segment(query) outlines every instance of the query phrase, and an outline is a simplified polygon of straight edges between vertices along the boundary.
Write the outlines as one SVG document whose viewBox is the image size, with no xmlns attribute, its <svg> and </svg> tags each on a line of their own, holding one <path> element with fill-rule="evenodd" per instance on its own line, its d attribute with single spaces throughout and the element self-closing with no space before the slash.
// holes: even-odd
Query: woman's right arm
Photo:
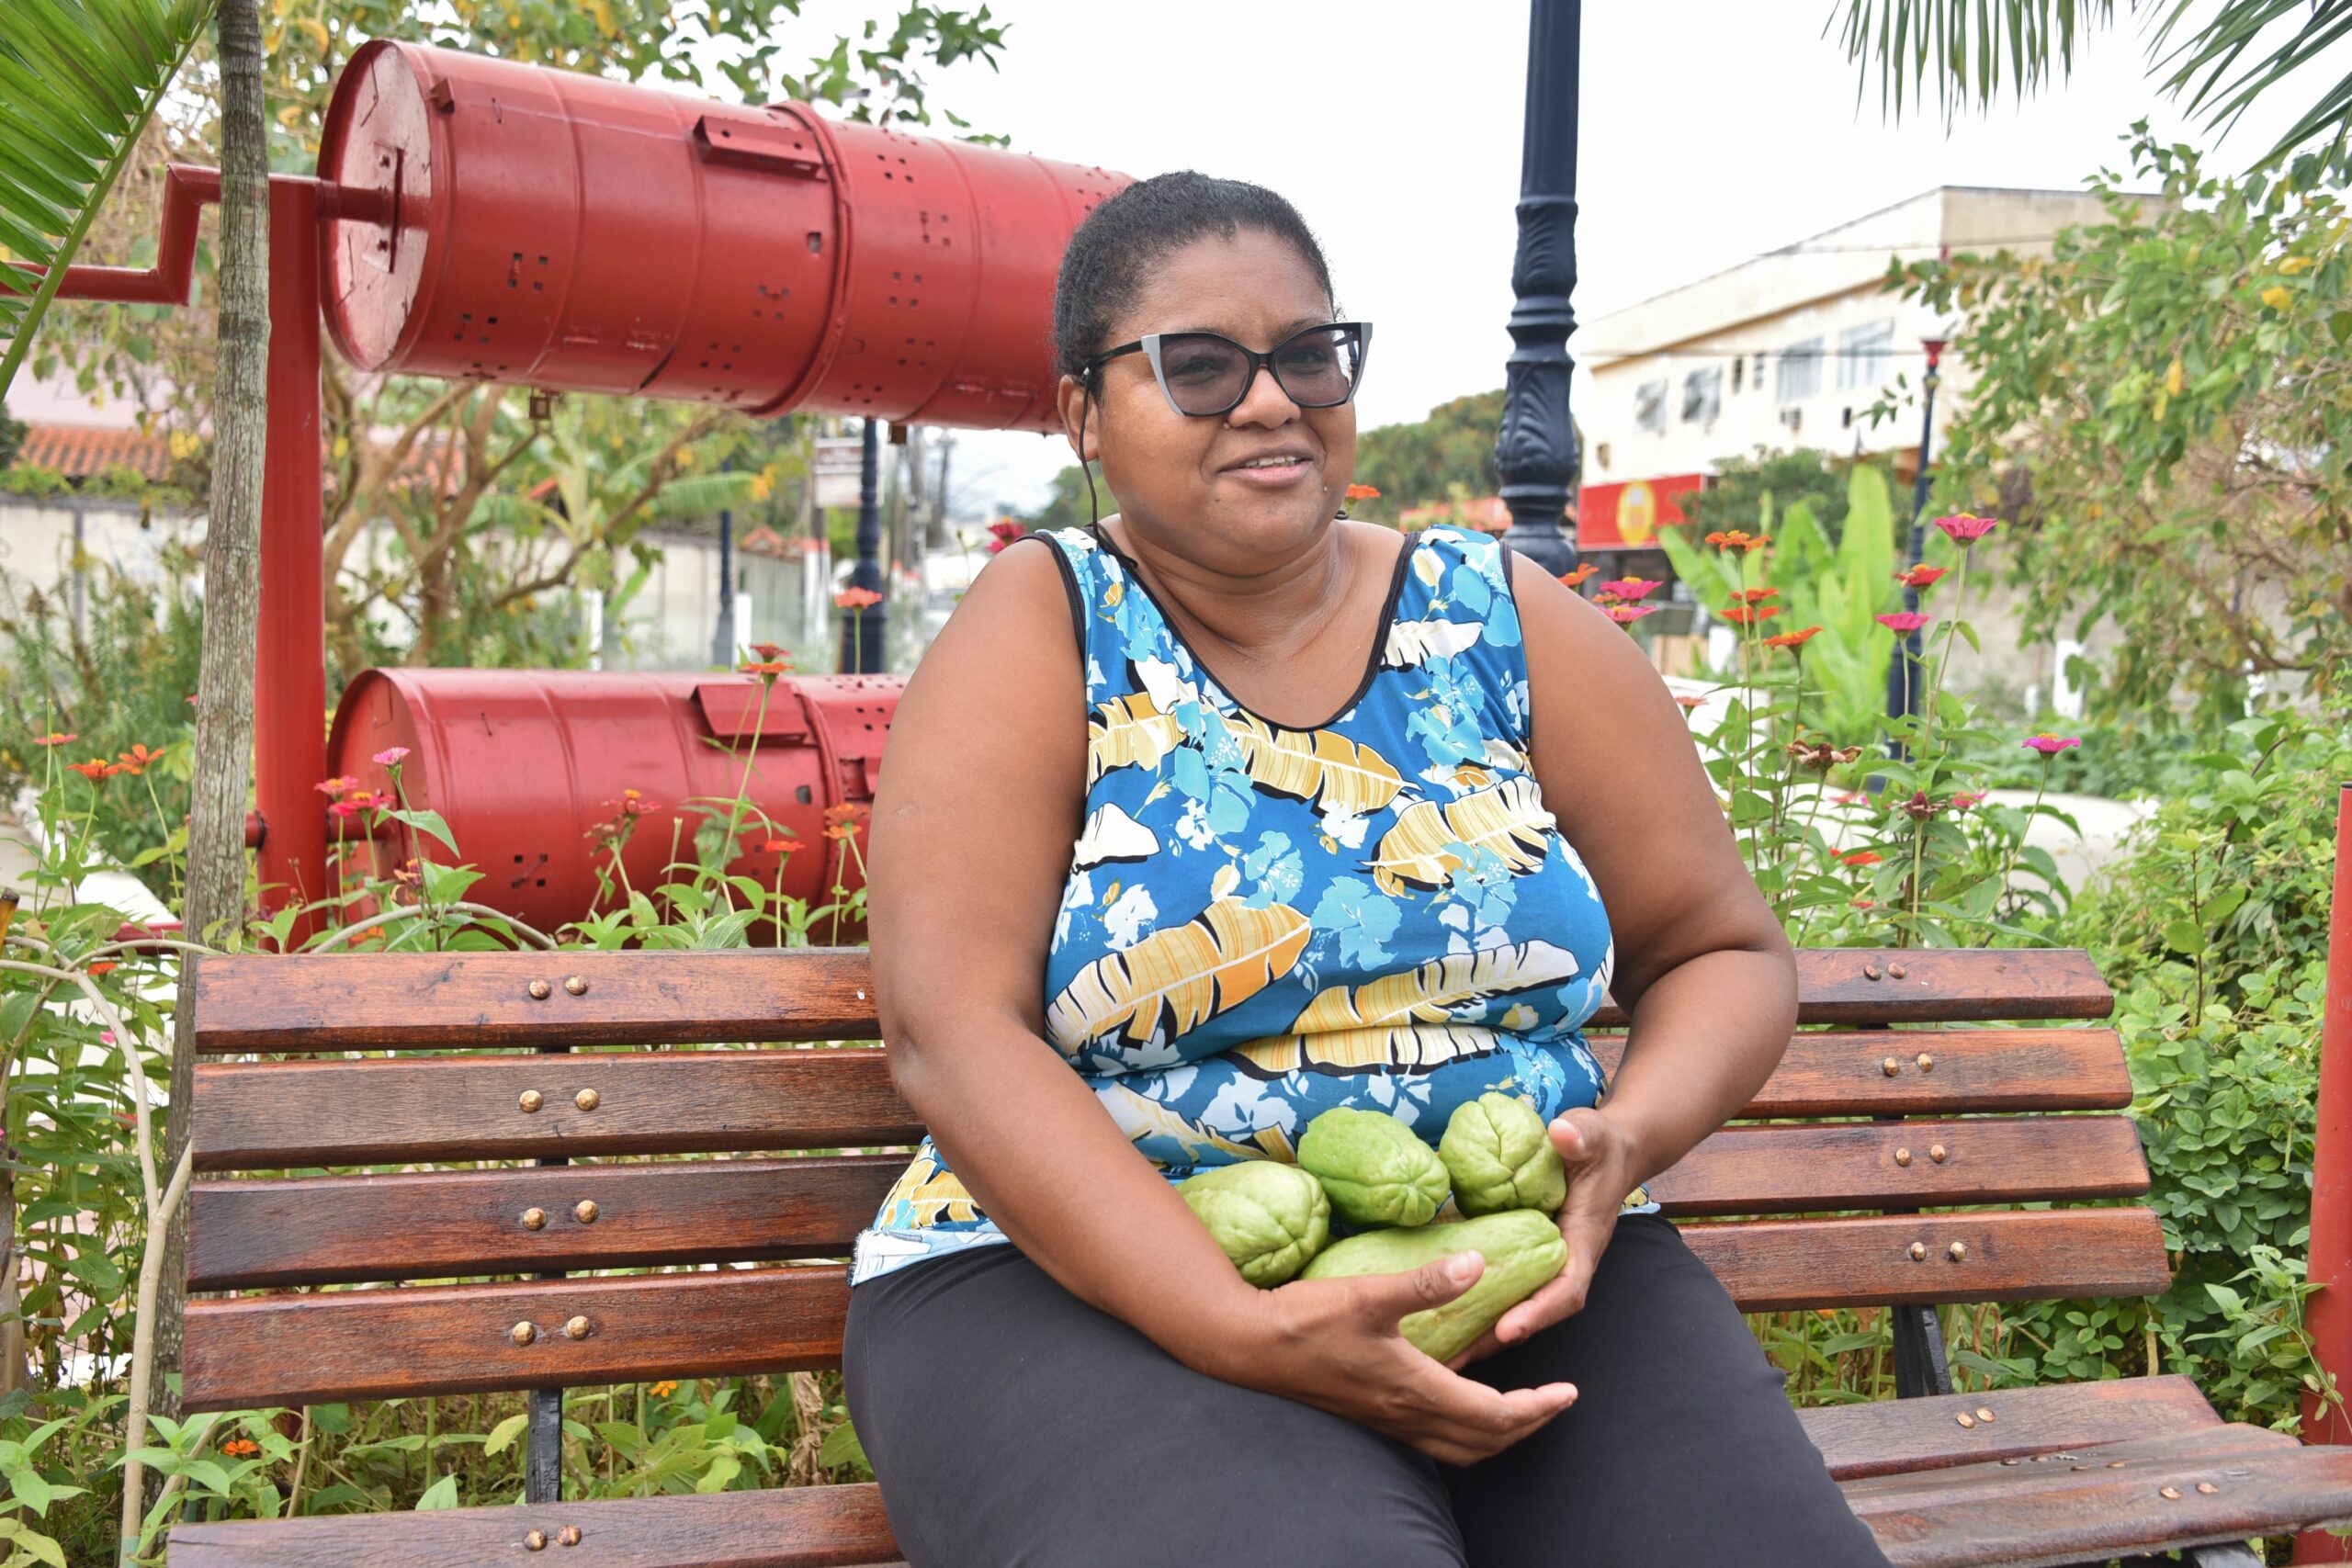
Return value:
<svg viewBox="0 0 2352 1568">
<path fill-rule="evenodd" d="M 1083 809 L 1087 761 L 1083 675 L 1050 542 L 1007 550 L 983 570 L 911 678 L 895 716 L 876 798 L 868 859 L 869 916 L 877 1003 L 894 1080 L 973 1197 L 1020 1249 L 1079 1298 L 1123 1320 L 1194 1370 L 1336 1411 L 1456 1462 L 1485 1456 L 1540 1427 L 1574 1397 L 1566 1385 L 1501 1393 L 1437 1365 L 1396 1333 L 1396 1318 L 1459 1294 L 1477 1275 L 1455 1278 L 1442 1260 L 1403 1277 L 1306 1282 L 1263 1293 L 1248 1285 L 1162 1175 L 1137 1152 L 1044 1033 L 1046 958 Z"/>
</svg>

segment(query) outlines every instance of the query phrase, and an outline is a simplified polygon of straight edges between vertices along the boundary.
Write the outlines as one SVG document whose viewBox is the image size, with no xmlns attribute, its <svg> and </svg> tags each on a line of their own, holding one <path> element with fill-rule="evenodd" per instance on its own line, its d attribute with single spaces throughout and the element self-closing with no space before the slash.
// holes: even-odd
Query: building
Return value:
<svg viewBox="0 0 2352 1568">
<path fill-rule="evenodd" d="M 1803 447 L 1884 460 L 1903 481 L 1913 478 L 1920 433 L 1916 398 L 1928 340 L 1949 339 L 1956 324 L 1884 289 L 1890 264 L 1967 250 L 2044 253 L 2060 230 L 2103 220 L 2099 200 L 2087 193 L 1943 186 L 1670 290 L 1581 326 L 1574 347 L 1581 370 L 1575 405 L 1587 439 L 1579 513 L 1579 548 L 1602 558 L 1650 547 L 1657 527 L 1682 520 L 1676 497 L 1699 488 L 1724 459 Z M 1968 367 L 1945 357 L 1937 420 L 1967 395 Z M 1869 412 L 1884 399 L 1895 404 L 1895 416 L 1874 423 Z"/>
<path fill-rule="evenodd" d="M 1961 325 L 1885 288 L 1892 265 L 1964 251 L 2047 254 L 2060 231 L 2105 221 L 2101 201 L 2085 192 L 1942 186 L 1653 297 L 1581 326 L 1573 347 L 1580 367 L 1574 403 L 1585 435 L 1583 482 L 1577 501 L 1578 547 L 1604 574 L 1657 578 L 1674 583 L 1659 615 L 1644 628 L 1660 668 L 1679 673 L 1703 661 L 1692 631 L 1707 626 L 1656 543 L 1658 530 L 1685 522 L 1680 499 L 1704 487 L 1725 460 L 1804 448 L 1882 462 L 1903 486 L 1915 479 L 1922 432 L 1918 393 L 1930 344 L 1949 341 Z M 1963 661 L 1969 678 L 2037 694 L 2056 680 L 2056 649 L 2022 647 L 2010 636 L 2018 617 L 1995 595 L 1973 611 L 1986 650 Z M 1966 398 L 1973 377 L 1964 359 L 1943 354 L 1934 417 L 1939 430 Z M 1718 665 L 1730 657 L 1728 628 L 1715 627 L 1718 644 L 1702 658 Z"/>
</svg>

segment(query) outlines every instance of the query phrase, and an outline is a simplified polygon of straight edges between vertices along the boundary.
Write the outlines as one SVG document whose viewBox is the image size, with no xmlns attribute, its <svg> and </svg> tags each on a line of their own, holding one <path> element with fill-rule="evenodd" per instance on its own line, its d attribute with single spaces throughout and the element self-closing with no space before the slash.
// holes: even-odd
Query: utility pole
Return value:
<svg viewBox="0 0 2352 1568">
<path fill-rule="evenodd" d="M 878 489 L 878 426 L 875 418 L 863 419 L 860 480 L 860 502 L 855 540 L 858 556 L 848 584 L 851 589 L 864 589 L 876 596 L 871 604 L 842 607 L 838 669 L 843 672 L 872 673 L 884 670 L 884 639 L 887 634 L 887 591 L 879 560 L 880 525 Z"/>
<path fill-rule="evenodd" d="M 1556 576 L 1573 569 L 1577 557 L 1573 538 L 1563 525 L 1579 468 L 1569 401 L 1573 364 L 1565 344 L 1574 326 L 1576 188 L 1580 44 L 1580 0 L 1532 0 L 1531 6 L 1518 244 L 1511 278 L 1517 299 L 1508 327 L 1515 346 L 1507 361 L 1506 400 L 1495 454 L 1501 495 L 1512 520 L 1505 541 Z"/>
</svg>

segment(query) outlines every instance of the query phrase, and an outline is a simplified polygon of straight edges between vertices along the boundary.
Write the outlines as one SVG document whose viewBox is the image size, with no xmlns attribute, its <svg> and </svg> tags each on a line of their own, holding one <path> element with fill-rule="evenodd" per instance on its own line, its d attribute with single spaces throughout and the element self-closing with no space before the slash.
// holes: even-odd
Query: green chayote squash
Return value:
<svg viewBox="0 0 2352 1568">
<path fill-rule="evenodd" d="M 1304 1278 L 1313 1280 L 1407 1272 L 1440 1258 L 1474 1250 L 1483 1255 L 1487 1265 L 1477 1282 L 1454 1301 L 1405 1316 L 1398 1325 L 1403 1337 L 1438 1361 L 1449 1360 L 1476 1341 L 1510 1308 L 1558 1276 L 1566 1259 L 1566 1247 L 1555 1220 L 1538 1210 L 1517 1210 L 1410 1230 L 1374 1231 L 1344 1239 L 1326 1248 L 1307 1267 Z"/>
<path fill-rule="evenodd" d="M 1319 1179 L 1337 1213 L 1359 1225 L 1421 1226 L 1428 1224 L 1446 1200 L 1449 1185 L 1446 1168 L 1433 1149 L 1403 1122 L 1382 1111 L 1336 1108 L 1315 1117 L 1296 1145 L 1296 1163 Z"/>
<path fill-rule="evenodd" d="M 1566 1200 L 1566 1179 L 1564 1162 L 1550 1140 L 1544 1120 L 1524 1100 L 1490 1091 L 1456 1108 L 1438 1145 L 1441 1157 L 1451 1178 L 1456 1203 L 1464 1215 L 1476 1216 L 1520 1208 L 1555 1213 Z"/>
<path fill-rule="evenodd" d="M 1205 1169 L 1178 1184 L 1177 1190 L 1251 1285 L 1270 1290 L 1293 1279 L 1324 1247 L 1329 1238 L 1329 1201 L 1317 1179 L 1296 1167 L 1267 1159 L 1249 1159 Z"/>
</svg>

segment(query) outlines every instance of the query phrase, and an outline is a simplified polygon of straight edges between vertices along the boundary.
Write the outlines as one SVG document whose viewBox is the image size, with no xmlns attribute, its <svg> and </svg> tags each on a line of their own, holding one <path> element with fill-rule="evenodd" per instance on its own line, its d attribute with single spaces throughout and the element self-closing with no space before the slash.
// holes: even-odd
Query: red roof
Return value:
<svg viewBox="0 0 2352 1568">
<path fill-rule="evenodd" d="M 26 436 L 16 460 L 19 466 L 50 468 L 70 479 L 86 478 L 116 466 L 130 468 L 150 480 L 160 481 L 167 478 L 173 463 L 165 438 L 130 429 L 94 427 L 36 423 L 28 424 Z"/>
</svg>

